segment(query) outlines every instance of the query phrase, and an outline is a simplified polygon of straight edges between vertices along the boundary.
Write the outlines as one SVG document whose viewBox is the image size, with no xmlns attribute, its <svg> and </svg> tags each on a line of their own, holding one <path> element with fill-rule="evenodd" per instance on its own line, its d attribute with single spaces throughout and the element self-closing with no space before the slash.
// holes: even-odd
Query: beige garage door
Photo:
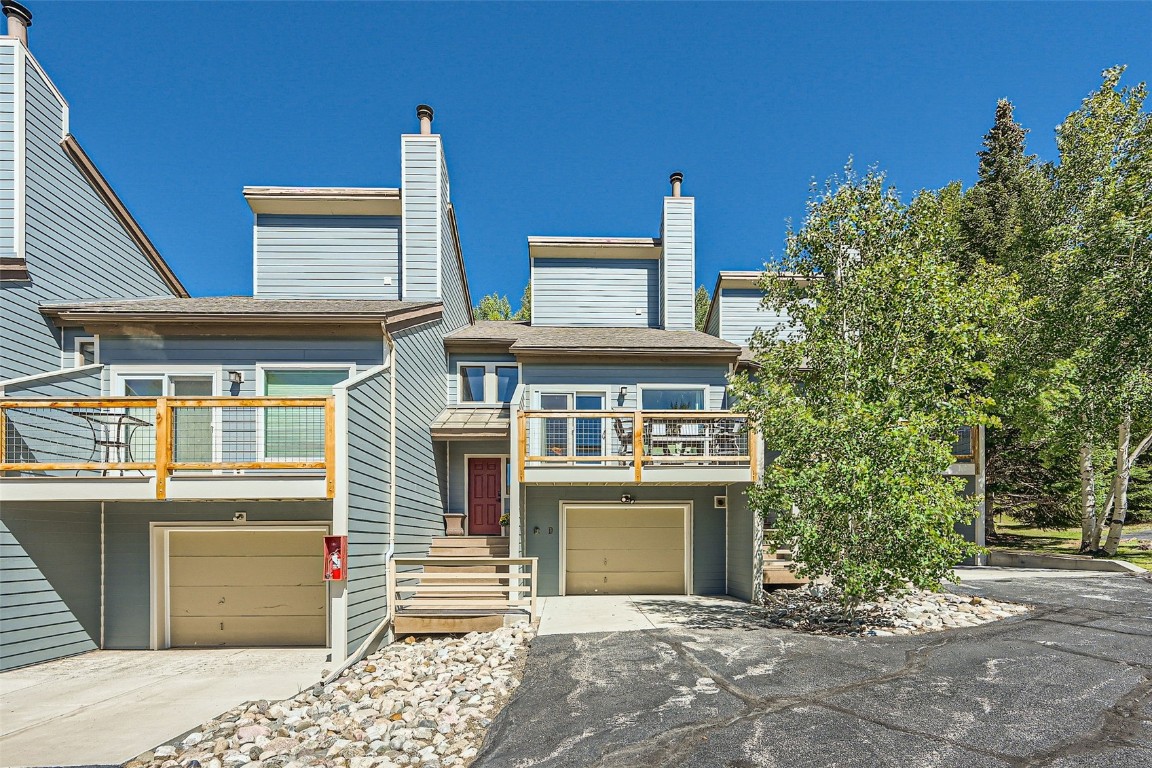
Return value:
<svg viewBox="0 0 1152 768">
<path fill-rule="evenodd" d="M 569 595 L 592 594 L 682 594 L 686 593 L 685 574 L 685 513 L 682 507 L 616 507 L 605 508 L 568 507 L 566 511 L 565 592 Z"/>
<path fill-rule="evenodd" d="M 323 530 L 300 530 L 173 531 L 168 534 L 168 567 L 171 646 L 326 646 L 326 616 L 327 592 L 322 573 Z"/>
</svg>

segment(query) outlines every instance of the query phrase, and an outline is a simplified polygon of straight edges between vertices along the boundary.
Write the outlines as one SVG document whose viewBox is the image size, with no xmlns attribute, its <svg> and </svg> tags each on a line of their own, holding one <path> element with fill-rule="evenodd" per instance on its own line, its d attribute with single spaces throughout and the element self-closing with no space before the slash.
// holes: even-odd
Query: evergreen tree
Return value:
<svg viewBox="0 0 1152 768">
<path fill-rule="evenodd" d="M 520 309 L 513 315 L 511 319 L 519 321 L 531 321 L 532 317 L 531 306 L 532 308 L 532 287 L 530 281 L 526 286 L 522 294 Z"/>
<path fill-rule="evenodd" d="M 710 297 L 707 289 L 702 283 L 696 291 L 694 296 L 695 310 L 695 329 L 698 331 L 705 331 L 704 327 L 710 306 Z"/>
<path fill-rule="evenodd" d="M 493 293 L 482 297 L 478 305 L 474 306 L 474 315 L 477 320 L 512 320 L 512 313 L 508 297 Z"/>
</svg>

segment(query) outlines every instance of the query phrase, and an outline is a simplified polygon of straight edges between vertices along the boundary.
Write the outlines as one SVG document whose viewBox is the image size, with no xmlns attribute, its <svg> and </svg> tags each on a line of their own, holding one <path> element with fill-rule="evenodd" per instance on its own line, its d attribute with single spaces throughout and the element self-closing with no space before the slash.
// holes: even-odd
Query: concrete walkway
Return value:
<svg viewBox="0 0 1152 768">
<path fill-rule="evenodd" d="M 323 649 L 198 649 L 161 651 L 99 651 L 0 674 L 0 768 L 32 766 L 117 765 L 184 732 L 238 704 L 251 700 L 288 698 L 320 679 L 329 652 Z"/>
<path fill-rule="evenodd" d="M 553 635 L 635 631 L 676 627 L 687 621 L 689 616 L 697 618 L 703 613 L 723 614 L 738 610 L 745 603 L 728 597 L 676 596 L 636 596 L 592 595 L 588 596 L 553 596 L 541 598 L 539 635 Z"/>
</svg>

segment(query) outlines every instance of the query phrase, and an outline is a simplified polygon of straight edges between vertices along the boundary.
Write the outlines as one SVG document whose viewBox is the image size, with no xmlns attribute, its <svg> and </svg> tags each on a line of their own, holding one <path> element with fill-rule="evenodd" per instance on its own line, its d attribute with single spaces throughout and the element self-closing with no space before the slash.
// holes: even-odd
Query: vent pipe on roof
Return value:
<svg viewBox="0 0 1152 768">
<path fill-rule="evenodd" d="M 417 115 L 420 121 L 420 134 L 425 135 L 430 135 L 432 131 L 433 110 L 431 106 L 425 104 L 417 105 Z"/>
<path fill-rule="evenodd" d="M 26 46 L 28 45 L 28 36 L 27 29 L 32 25 L 32 15 L 30 11 L 19 3 L 12 0 L 2 0 L 3 15 L 7 16 L 7 37 L 18 39 Z"/>
<path fill-rule="evenodd" d="M 670 179 L 672 190 L 672 197 L 681 197 L 681 187 L 683 179 L 683 173 L 678 171 L 673 173 L 670 175 Z"/>
</svg>

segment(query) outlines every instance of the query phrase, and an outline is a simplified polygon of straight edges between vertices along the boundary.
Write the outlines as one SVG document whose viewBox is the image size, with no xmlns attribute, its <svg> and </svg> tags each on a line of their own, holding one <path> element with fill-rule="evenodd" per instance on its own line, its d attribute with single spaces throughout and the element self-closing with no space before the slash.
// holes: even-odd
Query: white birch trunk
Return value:
<svg viewBox="0 0 1152 768">
<path fill-rule="evenodd" d="M 1116 470 L 1112 492 L 1115 500 L 1107 539 L 1104 548 L 1108 554 L 1114 556 L 1118 549 L 1127 511 L 1127 498 L 1131 467 L 1129 460 L 1129 451 L 1131 436 L 1131 415 L 1127 413 L 1119 428 L 1116 461 Z"/>
<path fill-rule="evenodd" d="M 1095 475 L 1092 454 L 1092 445 L 1088 443 L 1081 446 L 1080 455 L 1081 515 L 1082 519 L 1082 538 L 1080 548 L 1081 552 L 1087 551 L 1093 548 L 1093 541 L 1098 540 L 1095 509 L 1096 500 L 1095 481 Z"/>
</svg>

